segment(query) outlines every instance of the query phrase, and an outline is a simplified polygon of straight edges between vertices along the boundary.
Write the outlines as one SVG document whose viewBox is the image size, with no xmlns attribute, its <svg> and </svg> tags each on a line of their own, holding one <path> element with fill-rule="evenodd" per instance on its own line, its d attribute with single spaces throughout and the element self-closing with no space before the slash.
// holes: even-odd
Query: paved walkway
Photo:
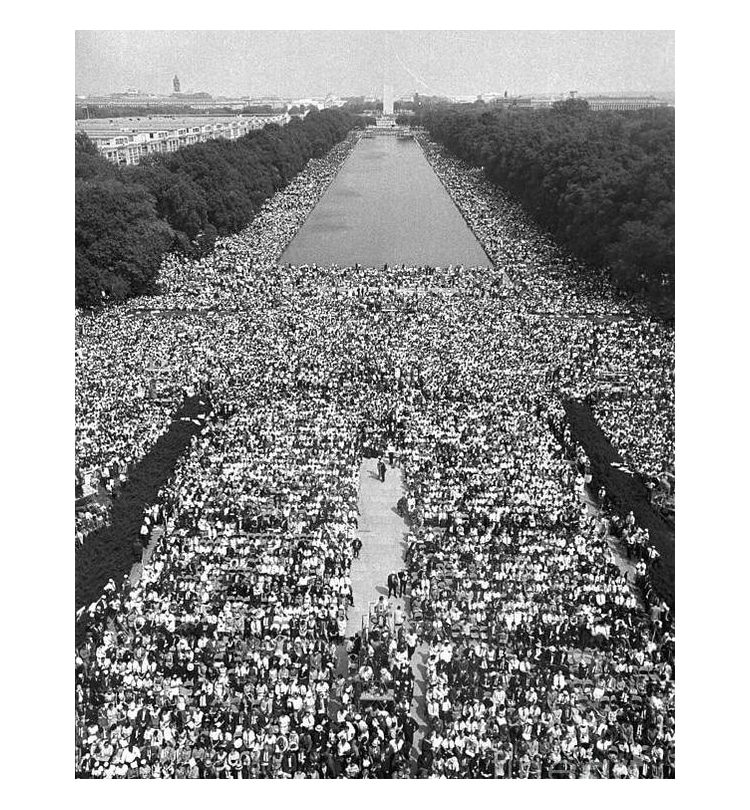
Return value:
<svg viewBox="0 0 750 810">
<path fill-rule="evenodd" d="M 408 527 L 396 511 L 396 505 L 404 493 L 401 469 L 388 466 L 385 482 L 381 482 L 377 475 L 377 459 L 364 459 L 359 471 L 359 524 L 358 533 L 362 543 L 359 558 L 352 561 L 351 574 L 354 604 L 348 612 L 347 636 L 351 637 L 362 629 L 363 618 L 367 619 L 370 603 L 377 602 L 380 595 L 387 596 L 387 576 L 393 571 L 397 572 L 405 567 L 404 556 Z M 406 612 L 404 599 L 391 599 L 393 605 L 400 603 Z"/>
<path fill-rule="evenodd" d="M 352 562 L 351 575 L 355 606 L 348 611 L 347 636 L 351 637 L 362 629 L 363 617 L 366 621 L 370 603 L 377 601 L 380 595 L 387 596 L 387 576 L 393 571 L 397 572 L 405 567 L 404 556 L 408 526 L 396 511 L 396 505 L 404 493 L 402 474 L 398 467 L 388 467 L 384 483 L 377 478 L 377 459 L 365 459 L 360 467 L 359 480 L 359 536 L 363 543 L 359 558 Z M 425 682 L 428 645 L 424 643 L 417 647 L 411 663 L 414 679 L 414 692 L 410 714 L 417 724 L 411 754 L 411 771 L 416 773 L 416 760 L 426 728 Z M 391 603 L 403 606 L 407 624 L 410 614 L 408 600 L 391 597 Z"/>
</svg>

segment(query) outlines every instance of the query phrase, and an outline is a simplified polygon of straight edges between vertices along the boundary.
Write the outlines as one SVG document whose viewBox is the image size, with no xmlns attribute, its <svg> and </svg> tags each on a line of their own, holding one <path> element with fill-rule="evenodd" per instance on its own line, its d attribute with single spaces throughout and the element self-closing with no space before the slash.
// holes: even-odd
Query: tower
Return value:
<svg viewBox="0 0 750 810">
<path fill-rule="evenodd" d="M 385 31 L 385 47 L 383 53 L 383 116 L 393 116 L 394 97 L 393 76 L 393 66 L 391 32 Z"/>
<path fill-rule="evenodd" d="M 176 74 L 173 79 L 173 89 L 175 94 L 179 94 L 180 92 L 180 82 L 179 78 Z"/>
<path fill-rule="evenodd" d="M 393 85 L 386 83 L 383 89 L 383 116 L 393 116 L 393 95 L 394 97 Z"/>
</svg>

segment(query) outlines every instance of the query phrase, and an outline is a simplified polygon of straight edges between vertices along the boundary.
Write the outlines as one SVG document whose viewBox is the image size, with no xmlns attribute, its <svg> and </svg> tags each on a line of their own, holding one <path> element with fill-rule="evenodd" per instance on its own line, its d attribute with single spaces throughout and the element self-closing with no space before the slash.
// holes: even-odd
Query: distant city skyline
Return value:
<svg viewBox="0 0 750 810">
<path fill-rule="evenodd" d="M 76 31 L 76 95 L 105 95 L 133 88 L 147 94 L 172 94 L 174 76 L 179 76 L 183 93 L 204 91 L 216 96 L 276 96 L 288 98 L 317 97 L 332 93 L 339 96 L 382 95 L 383 83 L 391 82 L 396 97 L 417 92 L 426 95 L 467 96 L 508 91 L 512 95 L 563 93 L 674 92 L 674 31 L 400 31 Z"/>
</svg>

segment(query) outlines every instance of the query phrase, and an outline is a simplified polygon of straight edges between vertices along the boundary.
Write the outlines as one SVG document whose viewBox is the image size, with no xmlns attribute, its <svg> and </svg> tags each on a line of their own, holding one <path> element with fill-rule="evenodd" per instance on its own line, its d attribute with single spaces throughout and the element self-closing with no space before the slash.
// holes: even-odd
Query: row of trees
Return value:
<svg viewBox="0 0 750 810">
<path fill-rule="evenodd" d="M 173 249 L 197 256 L 210 249 L 217 236 L 234 233 L 250 223 L 264 201 L 300 172 L 310 158 L 323 156 L 353 128 L 363 125 L 357 117 L 336 109 L 312 111 L 303 119 L 294 119 L 286 126 L 269 125 L 234 141 L 213 140 L 187 147 L 172 154 L 150 156 L 137 166 L 117 167 L 99 155 L 95 145 L 82 133 L 76 134 L 75 195 L 76 307 L 91 307 L 105 300 L 120 300 L 152 290 L 162 255 Z"/>
<path fill-rule="evenodd" d="M 198 108 L 186 100 L 184 104 L 167 103 L 163 104 L 156 103 L 124 105 L 100 104 L 93 103 L 75 106 L 75 119 L 80 120 L 102 118 L 110 118 L 162 116 L 241 115 L 248 115 L 259 114 L 267 115 L 285 113 L 285 108 L 275 108 L 270 105 L 246 105 L 240 109 L 225 105 L 217 100 L 215 106 Z M 302 114 L 307 107 L 303 104 L 289 108 L 290 115 Z"/>
<path fill-rule="evenodd" d="M 589 111 L 588 105 L 574 101 L 557 104 L 552 110 L 516 111 L 492 110 L 483 105 L 442 106 L 417 109 L 412 124 L 425 126 L 432 137 L 462 159 L 483 168 L 488 178 L 513 193 L 555 238 L 592 267 L 607 267 L 615 284 L 631 293 L 644 294 L 662 314 L 673 315 L 675 247 L 674 229 L 675 149 L 674 109 L 668 108 L 619 113 Z"/>
<path fill-rule="evenodd" d="M 195 108 L 186 103 L 181 105 L 167 104 L 160 104 L 140 105 L 136 104 L 124 106 L 118 105 L 100 104 L 75 105 L 75 120 L 106 118 L 112 119 L 126 117 L 146 117 L 154 115 L 194 115 L 199 114 Z"/>
</svg>

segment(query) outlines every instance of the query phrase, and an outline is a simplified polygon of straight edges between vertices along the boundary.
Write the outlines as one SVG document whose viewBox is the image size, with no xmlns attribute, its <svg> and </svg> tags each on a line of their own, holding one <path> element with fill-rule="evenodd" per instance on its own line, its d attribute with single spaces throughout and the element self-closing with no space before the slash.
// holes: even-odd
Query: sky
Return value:
<svg viewBox="0 0 750 810">
<path fill-rule="evenodd" d="M 205 91 L 213 95 L 302 97 L 327 95 L 381 95 L 384 81 L 390 80 L 397 95 L 417 93 L 461 96 L 508 91 L 509 95 L 536 93 L 674 91 L 674 31 L 142 31 L 76 31 L 76 95 L 107 94 L 133 88 L 146 93 L 171 94 L 173 75 L 178 74 L 183 92 Z"/>
</svg>

